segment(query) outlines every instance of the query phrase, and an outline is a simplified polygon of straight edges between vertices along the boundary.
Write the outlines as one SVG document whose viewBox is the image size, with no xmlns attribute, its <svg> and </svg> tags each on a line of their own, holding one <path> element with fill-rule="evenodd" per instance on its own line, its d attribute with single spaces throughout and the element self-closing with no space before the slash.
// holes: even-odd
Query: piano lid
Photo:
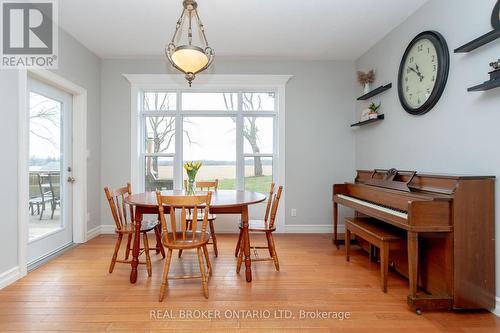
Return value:
<svg viewBox="0 0 500 333">
<path fill-rule="evenodd" d="M 422 191 L 450 195 L 454 193 L 460 181 L 463 180 L 480 179 L 495 178 L 495 176 L 458 175 L 444 174 L 443 175 L 435 174 L 416 173 L 413 171 L 396 171 L 394 175 L 394 170 L 376 169 L 374 170 L 358 170 L 355 180 L 358 183 L 362 183 L 368 185 L 389 188 L 401 191 L 408 192 L 404 186 L 405 184 L 410 191 Z M 392 183 L 387 184 L 386 179 L 390 179 L 392 177 Z M 380 186 L 381 182 L 384 186 Z"/>
</svg>

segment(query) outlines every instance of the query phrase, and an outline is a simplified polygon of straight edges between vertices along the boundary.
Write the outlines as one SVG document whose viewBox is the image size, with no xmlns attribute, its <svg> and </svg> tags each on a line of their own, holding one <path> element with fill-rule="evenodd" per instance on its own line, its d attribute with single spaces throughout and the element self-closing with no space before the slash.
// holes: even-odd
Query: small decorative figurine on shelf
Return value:
<svg viewBox="0 0 500 333">
<path fill-rule="evenodd" d="M 369 107 L 370 112 L 369 113 L 369 119 L 374 119 L 378 118 L 378 109 L 380 108 L 381 104 L 380 102 L 377 106 L 376 104 L 372 102 Z"/>
<path fill-rule="evenodd" d="M 490 80 L 500 80 L 500 59 L 496 60 L 498 61 L 491 62 L 489 65 L 494 69 L 490 72 L 489 71 L 490 76 Z"/>
<path fill-rule="evenodd" d="M 357 79 L 359 84 L 364 87 L 364 94 L 365 94 L 369 93 L 371 89 L 370 84 L 374 82 L 375 80 L 375 74 L 373 69 L 366 73 L 361 71 L 357 71 Z"/>
<path fill-rule="evenodd" d="M 366 121 L 370 119 L 370 114 L 371 110 L 368 108 L 366 109 L 365 109 L 361 111 L 361 115 L 360 122 L 362 122 Z"/>
</svg>

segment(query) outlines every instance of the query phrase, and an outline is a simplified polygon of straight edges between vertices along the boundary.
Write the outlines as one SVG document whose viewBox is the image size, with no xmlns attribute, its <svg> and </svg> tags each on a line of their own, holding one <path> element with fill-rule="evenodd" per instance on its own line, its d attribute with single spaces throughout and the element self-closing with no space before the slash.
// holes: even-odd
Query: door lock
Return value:
<svg viewBox="0 0 500 333">
<path fill-rule="evenodd" d="M 76 179 L 70 176 L 67 178 L 67 180 L 69 183 L 73 183 L 77 180 Z"/>
</svg>

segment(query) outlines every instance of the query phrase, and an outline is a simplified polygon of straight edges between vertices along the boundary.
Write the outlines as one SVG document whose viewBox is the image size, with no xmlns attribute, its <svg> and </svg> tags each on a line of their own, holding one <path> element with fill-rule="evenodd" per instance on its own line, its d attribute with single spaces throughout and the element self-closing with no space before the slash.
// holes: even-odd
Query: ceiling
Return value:
<svg viewBox="0 0 500 333">
<path fill-rule="evenodd" d="M 218 56 L 237 57 L 278 57 L 300 59 L 352 60 L 357 58 L 429 0 L 239 0 L 198 0 L 200 16 L 205 26 L 208 40 Z M 174 31 L 176 21 L 181 13 L 181 0 L 59 0 L 60 26 L 101 58 L 126 58 L 159 57 L 163 56 L 163 49 L 170 39 Z"/>
</svg>

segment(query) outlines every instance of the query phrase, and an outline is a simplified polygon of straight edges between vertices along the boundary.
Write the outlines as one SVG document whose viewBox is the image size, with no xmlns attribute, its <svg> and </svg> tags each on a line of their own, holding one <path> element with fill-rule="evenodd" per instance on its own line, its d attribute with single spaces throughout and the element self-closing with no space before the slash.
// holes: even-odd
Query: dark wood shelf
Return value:
<svg viewBox="0 0 500 333">
<path fill-rule="evenodd" d="M 478 48 L 499 38 L 500 38 L 500 29 L 496 29 L 496 30 L 491 31 L 458 48 L 453 51 L 456 53 L 466 53 L 474 50 Z"/>
<path fill-rule="evenodd" d="M 377 118 L 373 119 L 371 119 L 364 121 L 356 123 L 351 125 L 351 127 L 356 127 L 361 126 L 375 122 L 379 121 L 384 119 L 384 114 L 379 114 Z"/>
<path fill-rule="evenodd" d="M 384 86 L 381 86 L 361 96 L 356 99 L 358 100 L 366 100 L 379 94 L 383 92 L 392 88 L 392 83 L 390 83 Z"/>
<path fill-rule="evenodd" d="M 495 79 L 497 80 L 493 80 L 487 81 L 479 85 L 474 86 L 469 88 L 468 89 L 469 92 L 480 91 L 485 91 L 500 87 L 500 79 Z"/>
</svg>

